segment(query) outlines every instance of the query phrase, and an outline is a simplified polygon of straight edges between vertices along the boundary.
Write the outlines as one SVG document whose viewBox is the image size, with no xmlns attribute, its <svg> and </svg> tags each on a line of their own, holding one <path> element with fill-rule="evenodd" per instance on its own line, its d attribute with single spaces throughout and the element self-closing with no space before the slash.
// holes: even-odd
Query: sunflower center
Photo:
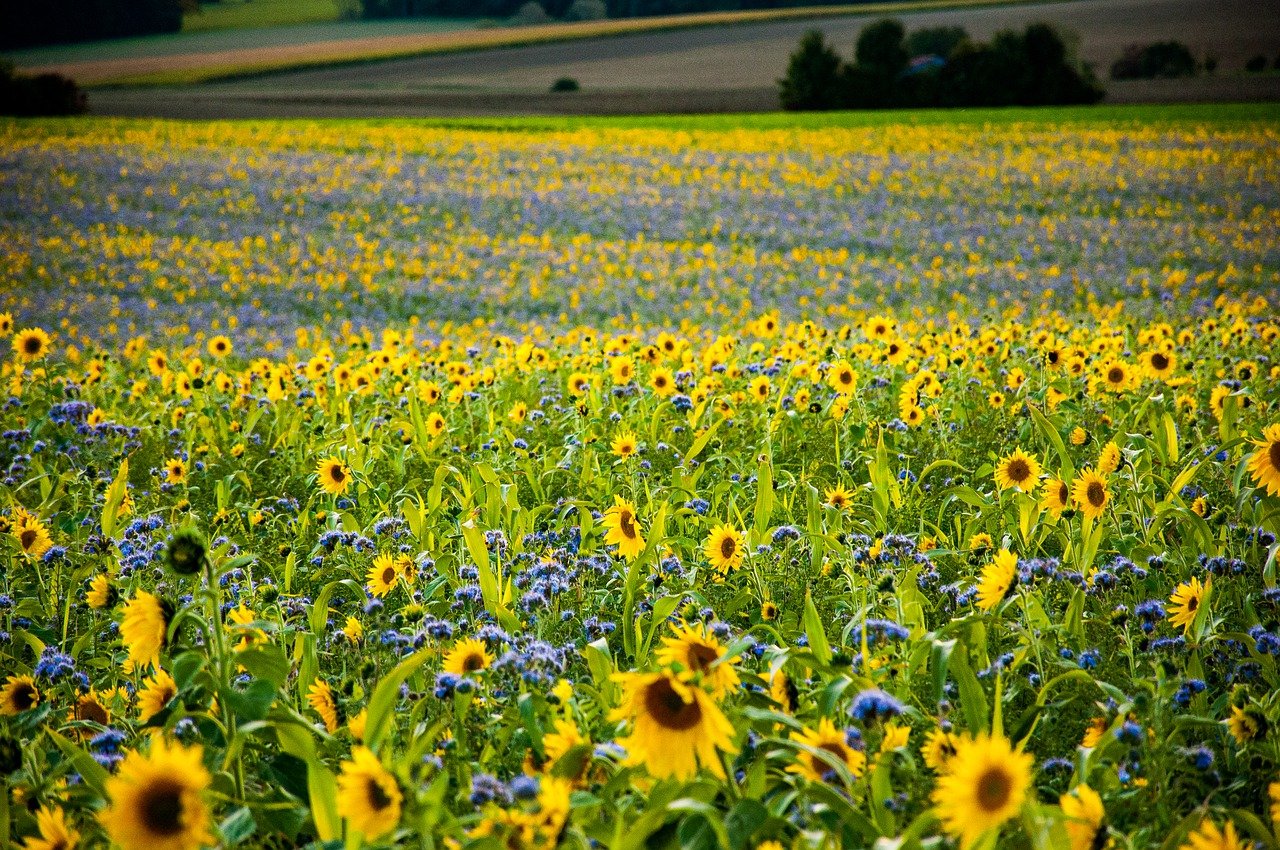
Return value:
<svg viewBox="0 0 1280 850">
<path fill-rule="evenodd" d="M 840 383 L 844 384 L 848 384 L 852 383 L 853 377 L 851 371 L 845 370 L 840 373 L 839 378 Z"/>
<path fill-rule="evenodd" d="M 1107 378 L 1110 383 L 1119 384 L 1123 382 L 1125 375 L 1124 370 L 1119 367 L 1112 367 L 1108 372 Z"/>
<path fill-rule="evenodd" d="M 330 475 L 333 481 L 339 483 L 345 480 L 345 474 L 343 470 L 340 466 L 334 466 L 331 470 Z"/>
<path fill-rule="evenodd" d="M 845 762 L 847 759 L 845 748 L 837 742 L 826 742 L 817 745 L 816 749 L 829 753 L 834 756 L 838 761 Z M 819 769 L 819 771 L 825 773 L 831 769 L 824 764 Z M 815 764 L 815 767 L 819 766 Z"/>
<path fill-rule="evenodd" d="M 370 807 L 374 810 L 380 812 L 387 808 L 391 805 L 392 801 L 390 797 L 378 782 L 370 779 L 367 785 L 367 794 Z"/>
<path fill-rule="evenodd" d="M 1001 810 L 1008 802 L 1012 792 L 1012 784 L 1008 775 L 998 767 L 993 767 L 987 769 L 977 780 L 976 797 L 979 807 L 985 812 L 996 812 Z"/>
<path fill-rule="evenodd" d="M 42 342 L 38 337 L 30 336 L 24 340 L 23 348 L 25 353 L 29 355 L 34 355 L 39 353 L 42 348 Z"/>
<path fill-rule="evenodd" d="M 1199 599 L 1195 596 L 1192 596 L 1187 600 L 1186 607 L 1188 613 L 1195 612 L 1198 608 Z"/>
<path fill-rule="evenodd" d="M 1169 366 L 1169 358 L 1164 353 L 1158 352 L 1152 356 L 1151 361 L 1152 364 L 1155 369 L 1163 371 Z"/>
<path fill-rule="evenodd" d="M 1060 482 L 1058 490 L 1058 500 L 1064 504 L 1068 502 L 1070 497 L 1070 492 L 1068 487 L 1065 482 Z"/>
<path fill-rule="evenodd" d="M 11 699 L 13 704 L 20 712 L 28 710 L 34 707 L 37 703 L 37 693 L 35 687 L 24 682 L 20 684 L 13 690 Z"/>
<path fill-rule="evenodd" d="M 1280 470 L 1280 440 L 1276 440 L 1270 443 L 1268 450 L 1268 456 L 1273 469 Z"/>
<path fill-rule="evenodd" d="M 77 719 L 83 721 L 89 721 L 103 725 L 109 724 L 109 718 L 105 708 L 95 700 L 88 700 L 78 704 L 76 712 Z"/>
<path fill-rule="evenodd" d="M 698 672 L 705 672 L 718 659 L 719 654 L 714 648 L 704 644 L 693 644 L 688 647 L 687 660 L 691 669 Z"/>
<path fill-rule="evenodd" d="M 1088 484 L 1086 491 L 1086 497 L 1089 503 L 1094 507 L 1101 507 L 1105 504 L 1106 498 L 1105 487 L 1099 482 L 1093 481 Z"/>
<path fill-rule="evenodd" d="M 655 387 L 660 388 L 665 388 L 667 384 L 666 376 L 657 376 L 654 380 Z"/>
<path fill-rule="evenodd" d="M 720 551 L 722 558 L 727 559 L 732 558 L 736 550 L 736 542 L 732 537 L 727 536 L 722 539 L 720 546 Z"/>
<path fill-rule="evenodd" d="M 1029 466 L 1025 460 L 1021 458 L 1015 458 L 1008 465 L 1008 477 L 1015 482 L 1024 482 L 1030 475 L 1030 470 Z"/>
<path fill-rule="evenodd" d="M 183 831 L 182 814 L 183 816 L 182 787 L 178 782 L 162 778 L 145 789 L 139 803 L 139 813 L 143 826 L 153 835 L 166 837 L 175 835 Z"/>
<path fill-rule="evenodd" d="M 621 511 L 619 517 L 619 527 L 625 537 L 632 539 L 636 538 L 636 533 L 632 515 L 629 511 Z"/>
<path fill-rule="evenodd" d="M 38 536 L 38 530 L 31 528 L 24 528 L 19 535 L 19 541 L 24 550 L 28 550 L 35 542 Z"/>
<path fill-rule="evenodd" d="M 698 726 L 702 719 L 702 711 L 696 699 L 687 703 L 665 677 L 656 681 L 646 689 L 645 704 L 646 713 L 665 729 L 676 731 L 684 731 Z"/>
<path fill-rule="evenodd" d="M 383 584 L 390 584 L 394 581 L 396 574 L 394 567 L 388 566 L 383 571 L 381 576 Z"/>
<path fill-rule="evenodd" d="M 484 665 L 484 658 L 478 653 L 470 653 L 463 660 L 462 667 L 464 671 L 468 673 L 483 669 Z"/>
</svg>

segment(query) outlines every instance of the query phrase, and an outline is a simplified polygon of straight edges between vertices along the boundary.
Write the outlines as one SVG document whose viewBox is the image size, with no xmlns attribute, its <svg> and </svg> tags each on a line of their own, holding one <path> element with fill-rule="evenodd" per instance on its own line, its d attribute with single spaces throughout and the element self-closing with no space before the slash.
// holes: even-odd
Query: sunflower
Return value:
<svg viewBox="0 0 1280 850">
<path fill-rule="evenodd" d="M 946 731 L 939 727 L 935 727 L 927 736 L 924 744 L 921 748 L 922 757 L 928 767 L 938 773 L 945 773 L 951 760 L 955 755 L 961 739 L 953 733 Z"/>
<path fill-rule="evenodd" d="M 605 512 L 604 519 L 605 526 L 608 530 L 605 540 L 606 545 L 618 545 L 618 554 L 629 560 L 637 557 L 646 545 L 637 519 L 635 505 L 615 494 L 615 504 Z"/>
<path fill-rule="evenodd" d="M 331 456 L 320 461 L 317 465 L 317 474 L 321 488 L 332 495 L 339 495 L 345 492 L 349 485 L 351 476 L 349 469 L 340 459 Z"/>
<path fill-rule="evenodd" d="M 676 388 L 676 383 L 675 378 L 671 370 L 665 367 L 660 367 L 653 370 L 650 376 L 649 383 L 649 387 L 660 397 L 667 397 L 673 394 Z"/>
<path fill-rule="evenodd" d="M 1074 500 L 1084 515 L 1091 519 L 1097 519 L 1102 515 L 1110 499 L 1106 477 L 1093 470 L 1085 469 L 1074 484 L 1072 494 Z"/>
<path fill-rule="evenodd" d="M 834 757 L 836 763 L 841 765 L 855 777 L 861 776 L 867 765 L 867 756 L 850 746 L 844 732 L 836 728 L 832 722 L 825 717 L 818 721 L 818 729 L 805 728 L 797 732 L 791 732 L 791 740 Z M 787 767 L 787 772 L 797 774 L 812 782 L 831 782 L 840 776 L 827 760 L 806 750 L 802 750 L 796 754 L 796 761 Z"/>
<path fill-rule="evenodd" d="M 624 459 L 629 457 L 636 453 L 638 445 L 635 435 L 630 431 L 621 431 L 614 439 L 611 444 L 611 449 L 613 453 L 619 457 Z"/>
<path fill-rule="evenodd" d="M 15 324 L 12 314 L 8 312 L 0 312 L 0 336 L 12 334 Z"/>
<path fill-rule="evenodd" d="M 114 605 L 118 595 L 108 576 L 104 573 L 98 573 L 90 582 L 89 588 L 86 594 L 86 602 L 91 608 L 102 609 Z"/>
<path fill-rule="evenodd" d="M 159 665 L 160 651 L 165 644 L 170 616 L 167 604 L 159 598 L 144 590 L 138 590 L 130 601 L 125 604 L 120 629 L 121 638 L 128 651 L 128 659 L 137 666 Z"/>
<path fill-rule="evenodd" d="M 1071 850 L 1100 850 L 1108 845 L 1107 829 L 1104 824 L 1105 812 L 1101 799 L 1097 792 L 1085 784 L 1081 784 L 1059 799 Z"/>
<path fill-rule="evenodd" d="M 743 536 L 736 530 L 724 523 L 712 529 L 704 546 L 704 554 L 715 570 L 723 575 L 739 567 L 743 559 Z"/>
<path fill-rule="evenodd" d="M 403 794 L 395 778 L 368 748 L 361 746 L 353 749 L 352 760 L 343 763 L 337 782 L 338 788 L 337 811 L 356 830 L 368 839 L 376 839 L 395 829 L 400 820 Z"/>
<path fill-rule="evenodd" d="M 1032 756 L 1014 750 L 1003 736 L 990 737 L 984 734 L 972 740 L 961 740 L 946 774 L 940 777 L 932 797 L 945 830 L 960 839 L 962 848 L 969 848 L 982 836 L 1018 814 L 1022 807 L 1031 781 Z"/>
<path fill-rule="evenodd" d="M 1188 835 L 1180 850 L 1245 850 L 1252 845 L 1240 839 L 1232 822 L 1227 821 L 1224 829 L 1220 829 L 1212 820 L 1205 819 L 1197 829 Z"/>
<path fill-rule="evenodd" d="M 771 622 L 776 620 L 779 614 L 778 606 L 770 600 L 765 600 L 760 607 L 760 617 L 763 622 Z"/>
<path fill-rule="evenodd" d="M 138 721 L 145 723 L 164 710 L 178 693 L 178 687 L 171 676 L 163 670 L 157 669 L 138 693 Z"/>
<path fill-rule="evenodd" d="M 872 316 L 864 323 L 863 328 L 864 332 L 868 339 L 875 340 L 883 340 L 887 339 L 892 335 L 894 328 L 894 323 L 892 319 L 882 316 Z"/>
<path fill-rule="evenodd" d="M 1170 598 L 1169 620 L 1173 625 L 1182 627 L 1185 633 L 1189 632 L 1200 608 L 1209 594 L 1212 583 L 1211 574 L 1203 585 L 1196 576 L 1178 585 Z"/>
<path fill-rule="evenodd" d="M 1091 435 L 1082 426 L 1076 426 L 1071 432 L 1069 436 L 1069 442 L 1074 446 L 1082 446 L 1087 444 L 1091 440 Z"/>
<path fill-rule="evenodd" d="M 1130 365 L 1121 360 L 1113 359 L 1103 364 L 1099 372 L 1099 380 L 1102 386 L 1113 393 L 1124 393 L 1133 382 L 1134 375 Z"/>
<path fill-rule="evenodd" d="M 783 670 L 779 669 L 771 674 L 769 681 L 769 695 L 772 700 L 779 705 L 785 713 L 794 713 L 798 707 L 799 692 L 795 685 Z"/>
<path fill-rule="evenodd" d="M 832 364 L 827 373 L 827 384 L 838 393 L 846 395 L 852 393 L 856 387 L 858 375 L 849 362 L 844 359 Z"/>
<path fill-rule="evenodd" d="M 621 356 L 613 359 L 610 364 L 610 373 L 613 383 L 619 385 L 624 385 L 628 384 L 633 380 L 635 373 L 635 365 L 633 359 L 627 356 Z"/>
<path fill-rule="evenodd" d="M 9 676 L 0 692 L 0 716 L 13 716 L 29 710 L 39 705 L 40 701 L 40 694 L 35 685 L 34 679 L 28 675 Z"/>
<path fill-rule="evenodd" d="M 654 673 L 618 673 L 613 677 L 623 687 L 623 698 L 611 718 L 630 722 L 630 734 L 618 741 L 629 753 L 628 763 L 643 764 L 652 777 L 663 778 L 673 776 L 682 780 L 694 777 L 700 764 L 717 777 L 724 778 L 724 773 L 717 751 L 733 752 L 734 729 L 713 698 L 700 688 L 683 682 L 673 672 L 662 671 Z"/>
<path fill-rule="evenodd" d="M 109 725 L 111 718 L 111 712 L 104 703 L 104 696 L 95 689 L 91 689 L 87 692 L 77 697 L 76 703 L 70 715 L 70 719 L 74 721 L 92 722 L 104 726 Z"/>
<path fill-rule="evenodd" d="M 1070 506 L 1071 500 L 1071 489 L 1067 482 L 1057 478 L 1047 480 L 1044 486 L 1044 495 L 1041 505 L 1055 517 L 1060 516 L 1062 512 Z"/>
<path fill-rule="evenodd" d="M 1265 737 L 1269 729 L 1269 724 L 1264 714 L 1258 709 L 1252 706 L 1232 706 L 1230 716 L 1227 721 L 1229 731 L 1238 743 L 1243 745 L 1255 740 Z"/>
<path fill-rule="evenodd" d="M 33 362 L 42 358 L 47 354 L 50 346 L 50 338 L 47 332 L 40 328 L 28 328 L 20 331 L 13 337 L 11 344 L 13 350 L 19 361 L 24 362 Z"/>
<path fill-rule="evenodd" d="M 664 638 L 657 656 L 659 663 L 665 666 L 679 665 L 683 670 L 687 679 L 699 678 L 717 700 L 722 698 L 738 686 L 739 677 L 731 662 L 725 656 L 727 649 L 703 624 L 699 624 L 673 627 L 674 634 Z"/>
<path fill-rule="evenodd" d="M 591 380 L 589 375 L 581 372 L 575 372 L 569 376 L 567 385 L 570 394 L 576 397 L 581 397 L 587 394 L 591 388 Z"/>
<path fill-rule="evenodd" d="M 460 676 L 465 676 L 488 668 L 493 663 L 494 657 L 488 652 L 484 642 L 470 638 L 457 641 L 445 657 L 443 664 L 444 671 Z"/>
<path fill-rule="evenodd" d="M 1268 791 L 1271 803 L 1270 810 L 1271 819 L 1274 827 L 1280 830 L 1280 781 L 1271 783 L 1268 787 Z"/>
<path fill-rule="evenodd" d="M 1160 349 L 1145 351 L 1140 358 L 1141 364 L 1148 375 L 1153 378 L 1160 380 L 1164 380 L 1171 376 L 1176 369 L 1177 361 L 1176 355 L 1171 351 Z"/>
<path fill-rule="evenodd" d="M 208 353 L 216 358 L 223 358 L 231 354 L 233 350 L 232 344 L 229 338 L 223 335 L 218 335 L 209 339 L 207 346 Z"/>
<path fill-rule="evenodd" d="M 1247 465 L 1256 485 L 1272 496 L 1280 496 L 1280 423 L 1270 424 L 1263 432 L 1262 440 L 1253 442 L 1258 448 L 1249 455 Z"/>
<path fill-rule="evenodd" d="M 749 394 L 758 402 L 762 402 L 768 399 L 771 391 L 771 384 L 767 376 L 761 375 L 752 380 L 748 389 Z"/>
<path fill-rule="evenodd" d="M 1014 554 L 1005 549 L 1001 549 L 992 561 L 983 568 L 978 588 L 977 605 L 983 611 L 989 611 L 1001 602 L 1005 598 L 1016 583 L 1018 559 Z"/>
<path fill-rule="evenodd" d="M 425 426 L 428 432 L 433 439 L 438 437 L 447 431 L 447 423 L 444 417 L 438 412 L 433 411 L 426 417 Z"/>
<path fill-rule="evenodd" d="M 995 481 L 999 489 L 1015 488 L 1025 493 L 1035 489 L 1041 469 L 1039 462 L 1032 456 L 1027 454 L 1020 449 L 1015 449 L 1011 454 L 999 461 L 994 472 Z"/>
<path fill-rule="evenodd" d="M 18 542 L 25 554 L 37 558 L 43 556 L 53 545 L 52 540 L 46 527 L 35 517 L 28 514 L 21 519 L 14 527 L 11 533 Z"/>
<path fill-rule="evenodd" d="M 62 809 L 46 806 L 37 810 L 35 814 L 39 837 L 28 837 L 21 846 L 25 850 L 70 850 L 80 843 L 80 835 L 67 821 L 65 813 Z"/>
<path fill-rule="evenodd" d="M 307 692 L 307 703 L 321 718 L 325 725 L 326 731 L 333 735 L 341 725 L 341 715 L 340 708 L 334 696 L 332 688 L 328 683 L 322 679 L 316 678 Z"/>
<path fill-rule="evenodd" d="M 185 747 L 177 743 L 170 744 L 162 737 L 155 737 L 148 756 L 136 751 L 128 753 L 120 764 L 117 773 L 107 779 L 106 790 L 111 805 L 98 816 L 111 840 L 125 850 L 196 850 L 215 841 L 210 829 L 209 813 L 201 794 L 210 785 L 211 777 L 203 763 L 203 749 L 199 746 Z"/>
<path fill-rule="evenodd" d="M 397 567 L 395 558 L 389 553 L 383 552 L 376 556 L 366 575 L 369 593 L 378 598 L 385 597 L 393 588 L 400 575 Z"/>
<path fill-rule="evenodd" d="M 824 489 L 824 497 L 825 503 L 841 511 L 848 509 L 852 504 L 854 497 L 854 493 L 841 485 L 836 486 Z"/>
<path fill-rule="evenodd" d="M 1116 471 L 1120 466 L 1123 456 L 1120 449 L 1114 441 L 1109 441 L 1101 451 L 1097 465 L 1097 470 L 1103 474 L 1108 475 Z"/>
</svg>

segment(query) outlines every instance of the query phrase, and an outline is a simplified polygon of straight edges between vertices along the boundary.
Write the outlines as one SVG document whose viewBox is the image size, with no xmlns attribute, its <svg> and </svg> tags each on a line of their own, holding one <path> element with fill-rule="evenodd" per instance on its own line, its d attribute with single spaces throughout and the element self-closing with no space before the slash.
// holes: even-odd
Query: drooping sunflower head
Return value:
<svg viewBox="0 0 1280 850">
<path fill-rule="evenodd" d="M 138 696 L 139 721 L 145 723 L 165 709 L 178 693 L 176 683 L 168 673 L 161 669 L 157 669 L 154 675 L 146 681 Z"/>
<path fill-rule="evenodd" d="M 799 692 L 796 686 L 785 672 L 780 669 L 772 674 L 769 679 L 769 694 L 772 700 L 778 704 L 784 712 L 793 713 L 798 706 Z"/>
<path fill-rule="evenodd" d="M 975 739 L 960 741 L 947 773 L 940 778 L 932 797 L 945 830 L 960 839 L 962 847 L 968 848 L 984 835 L 1018 814 L 1022 807 L 1031 781 L 1032 756 L 1015 751 L 1003 736 L 991 737 L 982 735 Z"/>
<path fill-rule="evenodd" d="M 443 668 L 445 672 L 461 676 L 468 676 L 487 669 L 494 662 L 494 657 L 489 653 L 485 644 L 480 640 L 470 638 L 459 640 L 444 658 Z"/>
<path fill-rule="evenodd" d="M 343 461 L 335 457 L 328 457 L 318 462 L 317 469 L 318 480 L 322 489 L 333 495 L 339 495 L 345 492 L 350 484 L 351 472 Z"/>
<path fill-rule="evenodd" d="M 342 724 L 342 709 L 335 696 L 331 685 L 325 680 L 317 678 L 309 688 L 306 699 L 308 704 L 321 718 L 327 731 L 331 734 L 336 732 Z"/>
<path fill-rule="evenodd" d="M 994 473 L 997 486 L 1001 489 L 1015 488 L 1024 492 L 1032 490 L 1037 486 L 1041 468 L 1039 462 L 1032 456 L 1016 448 L 1011 454 L 1000 460 Z"/>
<path fill-rule="evenodd" d="M 208 810 L 202 795 L 210 783 L 210 775 L 203 763 L 203 749 L 199 746 L 186 747 L 156 736 L 147 755 L 134 750 L 125 756 L 116 774 L 108 779 L 106 789 L 111 805 L 98 816 L 111 840 L 126 850 L 194 850 L 213 843 Z"/>
<path fill-rule="evenodd" d="M 128 651 L 129 660 L 138 666 L 158 665 L 161 651 L 166 639 L 169 622 L 173 614 L 171 605 L 166 601 L 144 590 L 138 590 L 124 607 L 120 630 L 122 640 Z"/>
<path fill-rule="evenodd" d="M 1054 516 L 1059 516 L 1071 503 L 1071 489 L 1067 482 L 1055 478 L 1045 482 L 1043 504 Z"/>
<path fill-rule="evenodd" d="M 337 782 L 338 788 L 337 810 L 348 823 L 367 838 L 375 839 L 389 833 L 399 825 L 403 800 L 403 793 L 396 779 L 366 747 L 360 746 L 353 749 L 352 760 L 343 763 Z"/>
</svg>

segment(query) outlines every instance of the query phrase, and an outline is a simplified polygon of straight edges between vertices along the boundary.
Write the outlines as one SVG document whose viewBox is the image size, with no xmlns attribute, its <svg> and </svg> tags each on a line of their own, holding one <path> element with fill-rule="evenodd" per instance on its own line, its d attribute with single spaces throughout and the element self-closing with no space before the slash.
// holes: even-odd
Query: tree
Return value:
<svg viewBox="0 0 1280 850">
<path fill-rule="evenodd" d="M 944 58 L 948 58 L 957 46 L 969 39 L 965 28 L 942 26 L 922 29 L 914 31 L 907 37 L 905 46 L 910 57 L 934 55 Z"/>
<path fill-rule="evenodd" d="M 795 52 L 791 54 L 786 76 L 778 81 L 782 108 L 789 110 L 825 110 L 834 108 L 838 105 L 839 97 L 840 58 L 819 30 L 811 30 L 803 36 Z"/>
<path fill-rule="evenodd" d="M 901 22 L 893 19 L 885 19 L 874 23 L 863 29 L 858 38 L 855 51 L 855 63 L 868 70 L 879 73 L 891 79 L 896 77 L 906 69 L 910 57 L 904 44 L 905 30 Z"/>
</svg>

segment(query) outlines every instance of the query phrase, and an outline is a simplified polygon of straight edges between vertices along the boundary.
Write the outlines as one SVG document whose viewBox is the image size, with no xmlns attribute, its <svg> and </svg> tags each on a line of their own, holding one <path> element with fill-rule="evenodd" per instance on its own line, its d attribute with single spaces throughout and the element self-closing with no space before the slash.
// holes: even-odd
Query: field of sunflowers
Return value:
<svg viewBox="0 0 1280 850">
<path fill-rule="evenodd" d="M 1280 157 L 1280 113 L 1273 107 L 625 121 L 171 123 L 92 120 L 0 123 L 0 845 L 39 850 L 333 847 L 518 848 L 1233 850 L 1280 847 Z"/>
</svg>

